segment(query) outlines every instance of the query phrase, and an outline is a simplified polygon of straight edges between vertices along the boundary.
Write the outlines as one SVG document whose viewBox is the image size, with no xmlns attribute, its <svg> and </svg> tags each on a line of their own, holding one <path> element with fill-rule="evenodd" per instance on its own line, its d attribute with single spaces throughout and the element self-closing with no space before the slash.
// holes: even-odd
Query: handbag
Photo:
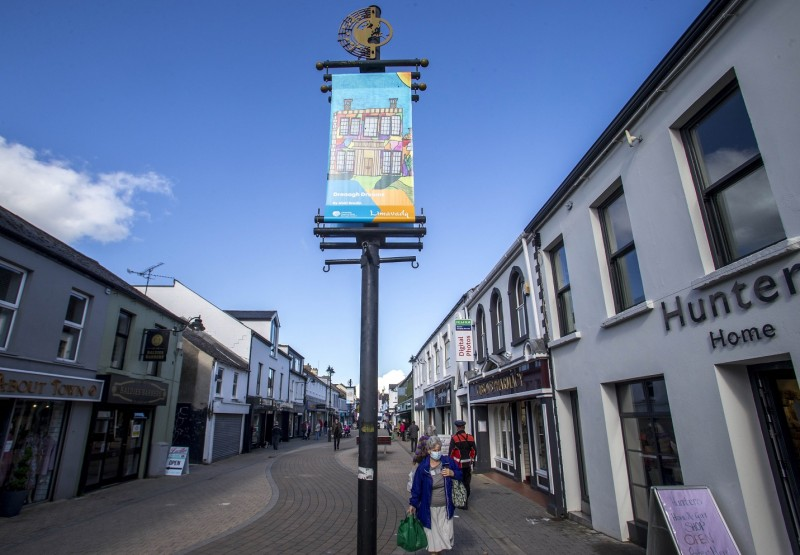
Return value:
<svg viewBox="0 0 800 555">
<path fill-rule="evenodd" d="M 397 533 L 397 545 L 406 551 L 410 552 L 414 552 L 420 549 L 427 547 L 427 538 L 423 526 L 414 514 L 409 514 L 406 518 L 401 521 Z"/>
<path fill-rule="evenodd" d="M 453 502 L 455 507 L 463 509 L 467 504 L 467 493 L 466 488 L 462 482 L 458 480 L 452 479 L 452 494 Z"/>
</svg>

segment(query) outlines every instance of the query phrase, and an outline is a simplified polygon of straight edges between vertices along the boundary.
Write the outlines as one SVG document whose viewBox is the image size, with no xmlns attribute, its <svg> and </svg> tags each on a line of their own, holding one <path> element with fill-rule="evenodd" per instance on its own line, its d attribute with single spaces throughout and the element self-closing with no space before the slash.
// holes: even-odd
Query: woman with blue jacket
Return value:
<svg viewBox="0 0 800 555">
<path fill-rule="evenodd" d="M 419 463 L 414 475 L 408 512 L 410 514 L 416 513 L 425 530 L 428 542 L 428 552 L 435 553 L 453 548 L 454 542 L 453 516 L 455 508 L 452 497 L 452 479 L 462 480 L 462 471 L 453 460 L 442 452 L 442 440 L 437 436 L 433 436 L 428 439 L 427 448 L 428 455 Z"/>
</svg>

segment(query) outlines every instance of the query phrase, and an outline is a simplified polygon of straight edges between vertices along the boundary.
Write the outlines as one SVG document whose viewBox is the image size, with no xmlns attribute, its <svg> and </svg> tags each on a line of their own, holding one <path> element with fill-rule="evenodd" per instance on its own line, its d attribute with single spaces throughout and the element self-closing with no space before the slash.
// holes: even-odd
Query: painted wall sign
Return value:
<svg viewBox="0 0 800 555">
<path fill-rule="evenodd" d="M 413 223 L 415 219 L 411 109 L 411 72 L 394 73 L 342 74 L 332 76 L 330 139 L 325 214 L 326 221 L 347 223 L 400 222 Z"/>
<path fill-rule="evenodd" d="M 20 398 L 84 401 L 97 402 L 101 401 L 103 390 L 103 381 L 94 379 L 80 378 L 61 375 L 4 368 L 0 368 L 0 398 L 7 398 L 11 397 Z"/>
<path fill-rule="evenodd" d="M 474 358 L 472 338 L 472 320 L 457 319 L 455 320 L 456 358 L 456 362 L 472 362 Z"/>
<path fill-rule="evenodd" d="M 671 543 L 681 555 L 739 555 L 740 552 L 730 532 L 708 487 L 702 486 L 657 486 L 651 488 L 647 549 L 647 553 L 662 553 L 664 548 Z"/>
</svg>

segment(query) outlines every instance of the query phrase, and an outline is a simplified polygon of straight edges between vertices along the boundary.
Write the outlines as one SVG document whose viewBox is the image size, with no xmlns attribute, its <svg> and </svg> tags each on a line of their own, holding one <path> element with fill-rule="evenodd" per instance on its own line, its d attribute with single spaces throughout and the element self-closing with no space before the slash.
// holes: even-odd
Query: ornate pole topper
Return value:
<svg viewBox="0 0 800 555">
<path fill-rule="evenodd" d="M 344 19 L 340 27 L 338 41 L 345 50 L 356 57 L 371 60 L 379 59 L 379 48 L 391 41 L 393 30 L 390 24 L 380 17 L 380 8 L 374 5 L 353 12 Z"/>
<path fill-rule="evenodd" d="M 379 268 L 381 263 L 410 262 L 415 269 L 418 265 L 415 256 L 381 257 L 381 250 L 422 250 L 422 239 L 426 233 L 426 216 L 415 214 L 414 175 L 411 106 L 420 96 L 414 92 L 426 90 L 425 83 L 414 82 L 420 78 L 419 68 L 428 66 L 427 59 L 380 60 L 380 47 L 388 43 L 393 34 L 392 26 L 381 17 L 381 8 L 373 5 L 349 14 L 340 25 L 338 40 L 341 46 L 359 60 L 316 62 L 317 70 L 325 70 L 321 92 L 331 94 L 330 140 L 328 150 L 326 209 L 315 217 L 315 235 L 321 239 L 320 250 L 360 250 L 361 258 L 325 260 L 325 273 L 334 265 L 359 264 L 362 270 L 361 303 L 360 397 L 367 400 L 378 399 L 378 328 Z M 377 457 L 378 416 L 376 402 L 361 403 L 359 422 L 357 555 L 372 555 L 377 552 L 377 483 L 379 479 Z M 330 68 L 359 68 L 359 73 L 330 74 Z M 387 67 L 413 68 L 389 74 Z M 402 290 L 391 293 L 404 294 Z"/>
</svg>

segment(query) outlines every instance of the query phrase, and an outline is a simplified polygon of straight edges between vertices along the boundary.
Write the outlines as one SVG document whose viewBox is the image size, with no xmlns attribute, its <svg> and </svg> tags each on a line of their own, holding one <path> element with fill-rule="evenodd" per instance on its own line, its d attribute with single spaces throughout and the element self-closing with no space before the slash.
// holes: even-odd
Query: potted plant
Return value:
<svg viewBox="0 0 800 555">
<path fill-rule="evenodd" d="M 24 504 L 28 494 L 28 485 L 31 469 L 31 461 L 33 454 L 32 448 L 27 446 L 11 472 L 10 478 L 0 492 L 0 517 L 12 517 L 19 514 Z"/>
</svg>

